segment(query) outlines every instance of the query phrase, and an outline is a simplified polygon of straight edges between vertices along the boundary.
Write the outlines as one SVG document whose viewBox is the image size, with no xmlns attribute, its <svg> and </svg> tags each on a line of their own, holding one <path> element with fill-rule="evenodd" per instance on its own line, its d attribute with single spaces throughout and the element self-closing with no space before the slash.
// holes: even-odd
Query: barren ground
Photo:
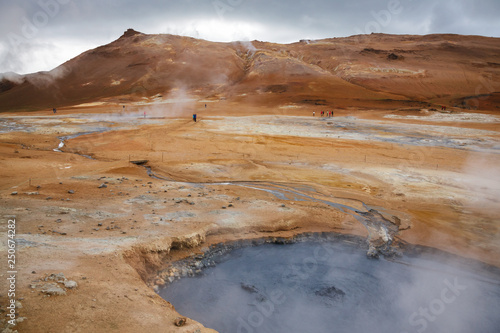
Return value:
<svg viewBox="0 0 500 333">
<path fill-rule="evenodd" d="M 389 219 L 396 216 L 399 221 L 398 241 L 429 246 L 500 267 L 499 219 L 500 207 L 500 116 L 492 112 L 453 110 L 447 113 L 428 111 L 335 110 L 333 118 L 320 117 L 321 107 L 246 108 L 241 105 L 222 101 L 198 108 L 199 121 L 194 123 L 188 115 L 166 118 L 150 113 L 144 118 L 141 106 L 132 107 L 122 114 L 115 112 L 120 106 L 101 105 L 53 112 L 3 113 L 0 118 L 0 162 L 1 234 L 6 235 L 8 218 L 15 218 L 17 246 L 17 298 L 23 303 L 17 314 L 26 319 L 13 328 L 24 332 L 211 332 L 190 319 L 184 327 L 176 327 L 173 322 L 179 315 L 171 305 L 153 291 L 157 273 L 171 261 L 201 250 L 211 244 L 234 239 L 274 236 L 286 237 L 301 233 L 329 231 L 367 236 L 368 230 L 347 212 L 327 205 L 325 201 L 362 210 L 364 206 L 376 209 Z M 60 273 L 79 284 L 64 296 L 48 296 L 32 285 L 51 274 Z M 6 240 L 2 237 L 1 290 L 6 290 Z M 144 166 L 129 163 L 138 160 L 148 160 Z M 6 305 L 6 294 L 1 293 L 2 310 Z M 67 137 L 59 152 L 60 137 Z"/>
</svg>

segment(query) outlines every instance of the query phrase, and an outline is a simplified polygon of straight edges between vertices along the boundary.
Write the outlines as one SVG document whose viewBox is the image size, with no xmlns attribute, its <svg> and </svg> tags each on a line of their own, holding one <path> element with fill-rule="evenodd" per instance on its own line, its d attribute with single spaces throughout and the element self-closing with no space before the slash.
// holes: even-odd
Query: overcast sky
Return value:
<svg viewBox="0 0 500 333">
<path fill-rule="evenodd" d="M 215 41 L 258 40 L 288 43 L 304 39 L 313 39 L 348 36 L 363 33 L 379 32 L 397 34 L 452 33 L 500 37 L 500 0 L 494 0 L 268 0 L 86 0 L 0 0 L 0 73 L 12 71 L 22 74 L 51 69 L 87 50 L 110 42 L 118 38 L 126 29 L 131 28 L 146 33 L 168 33 L 190 36 Z"/>
</svg>

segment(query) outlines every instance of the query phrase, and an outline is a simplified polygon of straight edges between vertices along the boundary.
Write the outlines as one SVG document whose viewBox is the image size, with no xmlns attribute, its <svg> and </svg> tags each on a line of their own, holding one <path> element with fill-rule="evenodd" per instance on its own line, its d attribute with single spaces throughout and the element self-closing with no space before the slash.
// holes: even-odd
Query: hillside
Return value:
<svg viewBox="0 0 500 333">
<path fill-rule="evenodd" d="M 169 35 L 148 35 L 129 29 L 116 41 L 86 52 L 48 72 L 41 72 L 24 76 L 8 75 L 0 82 L 0 111 L 51 109 L 55 107 L 69 106 L 92 102 L 124 103 L 162 101 L 172 95 L 200 99 L 222 99 L 258 105 L 276 106 L 293 104 L 324 105 L 340 108 L 347 107 L 393 108 L 409 106 L 447 105 L 496 110 L 500 107 L 500 39 L 475 36 L 445 35 L 412 36 L 375 34 L 310 41 L 306 40 L 287 45 L 255 41 L 250 42 L 217 43 L 192 38 Z"/>
</svg>

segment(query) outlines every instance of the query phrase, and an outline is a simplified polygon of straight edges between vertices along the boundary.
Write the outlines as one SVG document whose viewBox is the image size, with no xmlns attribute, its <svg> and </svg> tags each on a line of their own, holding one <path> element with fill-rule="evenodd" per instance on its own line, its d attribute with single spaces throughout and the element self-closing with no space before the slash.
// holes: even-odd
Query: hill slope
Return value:
<svg viewBox="0 0 500 333">
<path fill-rule="evenodd" d="M 144 102 L 165 98 L 174 93 L 201 99 L 227 99 L 242 102 L 267 105 L 280 105 L 293 103 L 342 107 L 395 107 L 433 103 L 496 110 L 500 107 L 500 39 L 475 36 L 443 35 L 415 36 L 376 34 L 293 43 L 285 45 L 255 41 L 251 42 L 218 43 L 171 35 L 148 35 L 129 29 L 116 41 L 86 52 L 50 71 L 21 76 L 8 75 L 0 83 L 0 111 L 17 110 L 36 110 L 98 101 L 109 102 Z"/>
</svg>

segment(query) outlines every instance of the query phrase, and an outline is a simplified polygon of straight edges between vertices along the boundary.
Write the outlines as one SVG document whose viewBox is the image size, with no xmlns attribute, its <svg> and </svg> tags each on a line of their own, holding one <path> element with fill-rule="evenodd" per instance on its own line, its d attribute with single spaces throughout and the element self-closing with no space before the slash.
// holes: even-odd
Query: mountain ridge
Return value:
<svg viewBox="0 0 500 333">
<path fill-rule="evenodd" d="M 36 110 L 94 102 L 121 103 L 150 103 L 179 90 L 196 99 L 223 99 L 238 102 L 276 106 L 290 104 L 325 105 L 336 107 L 368 107 L 379 108 L 440 104 L 494 110 L 499 109 L 500 55 L 500 38 L 446 34 L 437 34 L 421 36 L 376 34 L 302 41 L 286 44 L 258 41 L 214 42 L 188 37 L 164 34 L 145 34 L 129 28 L 117 39 L 108 44 L 86 51 L 52 70 L 25 75 L 4 76 L 0 82 L 0 111 Z"/>
</svg>

